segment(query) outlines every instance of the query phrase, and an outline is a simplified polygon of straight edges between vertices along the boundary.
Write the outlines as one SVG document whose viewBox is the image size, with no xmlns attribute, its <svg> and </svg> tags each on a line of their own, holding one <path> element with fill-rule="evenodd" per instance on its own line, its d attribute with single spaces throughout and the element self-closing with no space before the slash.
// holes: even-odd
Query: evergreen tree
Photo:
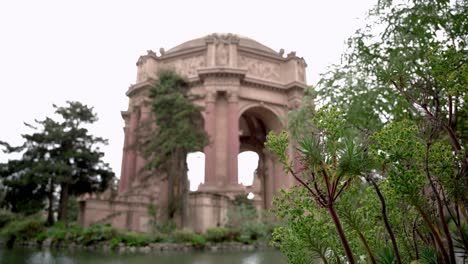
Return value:
<svg viewBox="0 0 468 264">
<path fill-rule="evenodd" d="M 144 155 L 148 161 L 146 165 L 147 169 L 156 169 L 163 171 L 167 174 L 168 190 L 168 194 L 167 217 L 173 220 L 177 212 L 181 213 L 183 226 L 187 223 L 188 212 L 187 208 L 189 187 L 188 184 L 186 159 L 188 153 L 201 150 L 208 144 L 208 137 L 202 125 L 201 107 L 194 105 L 193 100 L 197 98 L 190 91 L 190 83 L 173 71 L 160 71 L 158 77 L 158 79 L 154 86 L 150 89 L 149 98 L 155 125 L 145 126 L 152 133 L 142 133 L 146 136 L 140 136 L 139 140 L 139 144 L 143 150 Z"/>
<path fill-rule="evenodd" d="M 52 223 L 53 207 L 56 190 L 60 190 L 59 197 L 58 220 L 67 221 L 67 207 L 70 194 L 77 196 L 87 193 L 91 193 L 105 190 L 114 175 L 108 165 L 101 160 L 104 154 L 99 148 L 99 144 L 106 144 L 108 140 L 90 135 L 88 129 L 84 125 L 94 123 L 98 118 L 91 108 L 78 102 L 67 102 L 67 106 L 59 107 L 54 105 L 55 113 L 61 117 L 60 121 L 47 118 L 41 121 L 36 121 L 37 127 L 26 124 L 36 132 L 23 135 L 25 142 L 20 147 L 12 147 L 7 143 L 1 142 L 7 153 L 23 152 L 22 158 L 18 160 L 11 160 L 0 166 L 0 175 L 7 191 L 3 206 L 8 207 L 17 212 L 30 213 L 43 209 L 44 199 L 48 198 L 48 222 Z"/>
</svg>

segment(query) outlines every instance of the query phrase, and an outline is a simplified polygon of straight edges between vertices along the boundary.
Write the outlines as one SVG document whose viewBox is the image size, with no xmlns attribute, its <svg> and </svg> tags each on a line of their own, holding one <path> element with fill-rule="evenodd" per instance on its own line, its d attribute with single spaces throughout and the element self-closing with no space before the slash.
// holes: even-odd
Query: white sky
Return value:
<svg viewBox="0 0 468 264">
<path fill-rule="evenodd" d="M 215 32 L 228 32 L 250 37 L 275 50 L 284 48 L 286 53 L 296 51 L 298 56 L 304 57 L 308 64 L 307 75 L 309 84 L 314 84 L 329 64 L 338 63 L 344 47 L 344 41 L 361 25 L 367 11 L 377 0 L 312 0 L 266 1 L 242 0 L 231 1 L 211 0 L 125 1 L 121 0 L 107 1 L 90 0 L 72 1 L 60 0 L 24 1 L 20 0 L 10 1 L 0 1 L 0 139 L 14 144 L 21 144 L 21 133 L 27 132 L 22 122 L 52 116 L 52 103 L 63 105 L 66 100 L 78 100 L 94 107 L 100 119 L 91 129 L 94 134 L 109 139 L 109 145 L 103 148 L 106 154 L 105 159 L 119 177 L 123 142 L 123 121 L 120 116 L 120 110 L 126 110 L 128 101 L 125 93 L 129 85 L 135 83 L 137 58 L 150 49 L 158 51 L 161 46 L 167 50 L 183 42 Z M 8 157 L 0 152 L 0 162 L 6 161 Z M 240 166 L 239 175 L 252 174 L 242 170 L 244 166 Z M 257 165 L 255 160 L 246 167 Z"/>
</svg>

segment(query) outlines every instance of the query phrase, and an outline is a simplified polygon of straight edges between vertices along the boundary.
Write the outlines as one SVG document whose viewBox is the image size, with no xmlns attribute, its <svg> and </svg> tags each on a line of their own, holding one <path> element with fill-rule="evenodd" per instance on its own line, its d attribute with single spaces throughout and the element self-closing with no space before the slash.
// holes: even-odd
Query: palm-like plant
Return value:
<svg viewBox="0 0 468 264">
<path fill-rule="evenodd" d="M 355 263 L 354 257 L 343 229 L 335 208 L 335 203 L 343 192 L 354 180 L 359 178 L 365 171 L 368 168 L 365 148 L 363 146 L 346 135 L 345 130 L 345 118 L 340 111 L 333 107 L 320 109 L 313 119 L 313 124 L 309 129 L 310 133 L 298 140 L 296 150 L 298 154 L 297 160 L 291 161 L 287 152 L 289 141 L 289 137 L 285 131 L 277 135 L 270 133 L 267 138 L 267 147 L 278 156 L 286 171 L 292 175 L 299 183 L 305 187 L 318 206 L 327 210 L 335 226 L 347 257 L 350 263 Z M 293 162 L 299 162 L 298 166 L 293 166 Z"/>
</svg>

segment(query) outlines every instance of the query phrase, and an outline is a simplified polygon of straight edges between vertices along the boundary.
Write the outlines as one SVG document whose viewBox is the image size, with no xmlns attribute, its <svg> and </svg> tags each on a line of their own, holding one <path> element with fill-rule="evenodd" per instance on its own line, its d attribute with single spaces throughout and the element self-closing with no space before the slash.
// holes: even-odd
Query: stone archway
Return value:
<svg viewBox="0 0 468 264">
<path fill-rule="evenodd" d="M 287 112 L 298 105 L 307 86 L 305 72 L 306 64 L 303 58 L 298 57 L 294 51 L 286 55 L 283 50 L 276 51 L 252 39 L 232 34 L 213 34 L 188 41 L 167 51 L 161 48 L 159 54 L 151 50 L 137 60 L 137 81 L 125 92 L 129 99 L 128 110 L 121 112 L 125 123 L 125 139 L 118 196 L 111 202 L 96 198 L 86 199 L 82 225 L 106 221 L 118 228 L 145 232 L 145 221 L 149 218 L 144 210 L 134 210 L 134 208 L 144 208 L 147 203 L 164 204 L 164 183 L 153 177 L 154 184 L 150 185 L 141 184 L 138 175 L 146 161 L 130 147 L 135 140 L 135 132 L 141 122 L 151 117 L 144 103 L 149 89 L 157 77 L 157 73 L 162 69 L 171 69 L 186 77 L 192 83 L 192 93 L 198 95 L 196 104 L 204 107 L 203 115 L 204 127 L 210 138 L 210 143 L 203 151 L 205 155 L 205 173 L 204 182 L 196 192 L 190 193 L 190 217 L 193 221 L 189 227 L 201 233 L 210 227 L 222 225 L 231 200 L 235 194 L 248 192 L 245 186 L 238 184 L 238 154 L 247 148 L 258 153 L 260 158 L 258 172 L 263 190 L 261 208 L 269 208 L 274 194 L 281 188 L 291 186 L 293 181 L 284 175 L 278 161 L 264 149 L 265 137 L 269 130 L 279 131 L 287 121 Z M 140 197 L 142 193 L 149 194 L 148 198 Z M 136 186 L 144 188 L 136 190 Z"/>
<path fill-rule="evenodd" d="M 258 166 L 254 180 L 258 186 L 252 186 L 255 191 L 257 207 L 264 209 L 269 209 L 274 195 L 279 188 L 286 187 L 287 183 L 280 181 L 284 176 L 281 169 L 281 165 L 278 161 L 265 147 L 266 135 L 271 131 L 279 132 L 284 127 L 278 116 L 269 109 L 263 106 L 253 106 L 244 110 L 239 117 L 239 132 L 240 150 L 250 150 L 256 152 L 259 156 Z"/>
</svg>

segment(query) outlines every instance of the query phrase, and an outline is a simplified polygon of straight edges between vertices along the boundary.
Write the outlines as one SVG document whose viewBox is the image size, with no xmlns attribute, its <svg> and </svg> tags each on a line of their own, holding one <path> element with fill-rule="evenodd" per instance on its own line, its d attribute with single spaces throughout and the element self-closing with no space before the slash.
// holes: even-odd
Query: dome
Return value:
<svg viewBox="0 0 468 264">
<path fill-rule="evenodd" d="M 279 53 L 268 47 L 250 38 L 244 36 L 227 33 L 227 34 L 214 33 L 203 37 L 190 40 L 168 50 L 166 53 L 167 54 L 175 53 L 180 51 L 194 49 L 192 48 L 204 47 L 206 44 L 206 39 L 213 36 L 218 36 L 222 38 L 227 36 L 231 36 L 235 37 L 239 39 L 238 46 L 244 47 L 255 50 L 265 53 L 273 55 L 279 56 Z"/>
</svg>

